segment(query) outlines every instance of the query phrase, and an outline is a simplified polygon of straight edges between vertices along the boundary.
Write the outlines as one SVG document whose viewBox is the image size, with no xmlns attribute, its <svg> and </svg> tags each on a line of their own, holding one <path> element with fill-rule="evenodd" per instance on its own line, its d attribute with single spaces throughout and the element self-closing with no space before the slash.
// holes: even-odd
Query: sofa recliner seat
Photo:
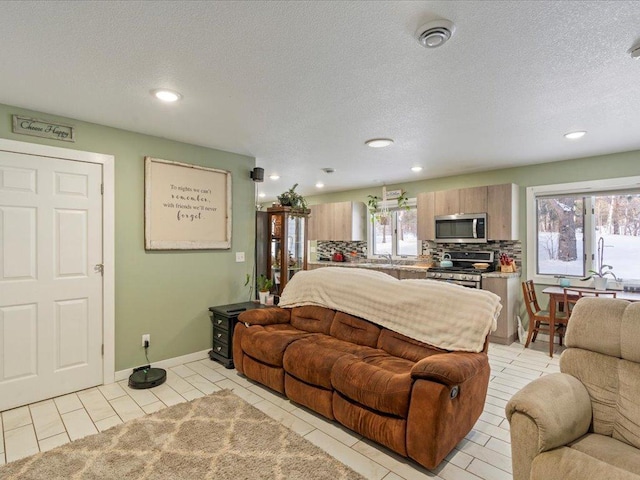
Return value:
<svg viewBox="0 0 640 480">
<path fill-rule="evenodd" d="M 392 356 L 381 350 L 374 350 L 362 358 L 341 357 L 335 364 L 331 372 L 331 383 L 334 389 L 344 397 L 358 404 L 384 414 L 391 415 L 406 419 L 408 413 L 411 390 L 413 383 L 411 371 L 415 363 L 408 360 Z"/>
<path fill-rule="evenodd" d="M 484 351 L 477 353 L 448 351 L 431 346 L 346 313 L 318 306 L 302 306 L 287 309 L 277 307 L 243 312 L 235 329 L 233 342 L 234 364 L 240 373 L 285 395 L 293 401 L 305 406 L 402 455 L 411 458 L 427 468 L 435 468 L 471 429 L 482 412 L 488 384 L 490 370 L 486 353 L 488 345 L 486 338 Z M 265 340 L 270 334 L 275 337 L 273 341 Z"/>
<path fill-rule="evenodd" d="M 584 298 L 579 300 L 573 309 L 566 333 L 566 348 L 560 359 L 560 373 L 551 374 L 535 380 L 516 393 L 505 407 L 510 427 L 514 480 L 546 480 L 578 478 L 617 480 L 640 480 L 640 348 L 640 304 L 618 299 Z"/>
</svg>

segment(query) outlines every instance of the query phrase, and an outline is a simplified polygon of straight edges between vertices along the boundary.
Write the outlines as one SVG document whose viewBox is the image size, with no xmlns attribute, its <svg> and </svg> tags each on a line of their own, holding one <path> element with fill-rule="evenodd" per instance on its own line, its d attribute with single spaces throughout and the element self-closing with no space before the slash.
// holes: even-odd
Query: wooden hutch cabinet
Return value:
<svg viewBox="0 0 640 480">
<path fill-rule="evenodd" d="M 306 249 L 308 212 L 303 213 L 295 212 L 289 207 L 278 206 L 267 209 L 268 219 L 268 231 L 269 253 L 267 260 L 267 269 L 268 275 L 274 282 L 274 293 L 280 295 L 288 282 L 297 271 L 307 269 L 307 260 Z"/>
</svg>

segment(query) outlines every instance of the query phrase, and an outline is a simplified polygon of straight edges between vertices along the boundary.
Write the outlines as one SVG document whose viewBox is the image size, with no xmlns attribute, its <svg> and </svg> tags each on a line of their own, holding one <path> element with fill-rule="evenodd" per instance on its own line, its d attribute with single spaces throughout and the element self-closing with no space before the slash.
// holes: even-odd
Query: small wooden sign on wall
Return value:
<svg viewBox="0 0 640 480">
<path fill-rule="evenodd" d="M 74 127 L 58 123 L 54 123 L 43 120 L 25 117 L 17 115 L 13 115 L 13 133 L 28 135 L 64 141 L 71 142 L 75 142 L 74 133 Z"/>
</svg>

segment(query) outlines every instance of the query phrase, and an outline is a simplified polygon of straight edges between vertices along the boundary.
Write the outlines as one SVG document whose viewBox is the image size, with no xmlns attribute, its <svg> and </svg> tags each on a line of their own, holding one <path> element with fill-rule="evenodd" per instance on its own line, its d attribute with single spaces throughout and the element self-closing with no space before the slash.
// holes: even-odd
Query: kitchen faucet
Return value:
<svg viewBox="0 0 640 480">
<path fill-rule="evenodd" d="M 383 258 L 387 259 L 389 264 L 393 264 L 394 262 L 392 256 L 392 254 L 388 253 L 384 253 L 386 254 L 382 254 L 378 255 L 382 258 Z"/>
</svg>

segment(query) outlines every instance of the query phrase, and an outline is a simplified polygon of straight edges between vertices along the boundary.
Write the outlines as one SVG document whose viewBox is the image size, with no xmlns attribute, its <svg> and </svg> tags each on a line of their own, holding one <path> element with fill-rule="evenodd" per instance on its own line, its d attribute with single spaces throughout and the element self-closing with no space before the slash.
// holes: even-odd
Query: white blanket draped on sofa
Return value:
<svg viewBox="0 0 640 480">
<path fill-rule="evenodd" d="M 298 272 L 288 283 L 278 305 L 284 308 L 308 305 L 322 306 L 363 318 L 391 330 L 422 342 L 447 350 L 478 352 L 482 351 L 486 335 L 496 329 L 496 320 L 502 307 L 498 296 L 490 292 L 432 280 L 398 280 L 384 273 L 352 267 L 325 267 L 314 270 Z"/>
</svg>

